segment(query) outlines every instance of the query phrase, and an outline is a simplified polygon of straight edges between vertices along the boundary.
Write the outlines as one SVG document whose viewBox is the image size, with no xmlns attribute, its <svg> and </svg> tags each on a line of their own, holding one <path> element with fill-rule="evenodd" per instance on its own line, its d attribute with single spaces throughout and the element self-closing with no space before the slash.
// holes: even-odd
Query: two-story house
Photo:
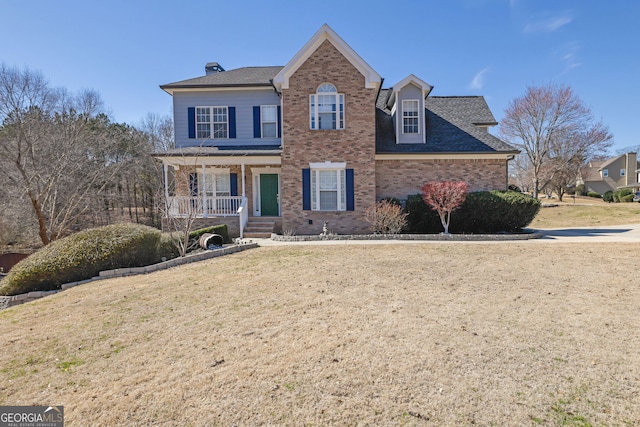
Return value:
<svg viewBox="0 0 640 427">
<path fill-rule="evenodd" d="M 205 76 L 160 86 L 173 97 L 176 148 L 156 155 L 164 163 L 168 216 L 196 215 L 198 225 L 226 223 L 232 235 L 241 235 L 260 220 L 268 220 L 266 232 L 274 227 L 286 233 L 319 234 L 326 222 L 331 231 L 341 234 L 369 233 L 370 228 L 363 218 L 365 210 L 386 196 L 401 199 L 419 192 L 424 182 L 436 180 L 466 181 L 471 190 L 507 189 L 507 163 L 518 151 L 489 133 L 488 128 L 497 124 L 484 99 L 478 96 L 460 97 L 431 97 L 432 86 L 412 74 L 386 89 L 382 88 L 383 78 L 325 23 L 285 66 L 239 68 L 226 71 L 217 63 L 207 63 Z"/>
<path fill-rule="evenodd" d="M 640 188 L 638 177 L 638 171 L 640 168 L 637 158 L 637 153 L 633 152 L 629 152 L 603 161 L 592 161 L 587 164 L 581 169 L 578 183 L 584 183 L 586 191 L 592 191 L 602 195 L 608 191 L 615 191 L 622 188 L 628 188 L 634 191 Z"/>
</svg>

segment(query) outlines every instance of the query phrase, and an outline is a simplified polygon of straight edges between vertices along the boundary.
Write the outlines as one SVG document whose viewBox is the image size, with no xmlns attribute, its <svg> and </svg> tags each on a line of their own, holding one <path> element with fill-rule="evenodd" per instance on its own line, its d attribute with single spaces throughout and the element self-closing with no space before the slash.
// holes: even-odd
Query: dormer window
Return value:
<svg viewBox="0 0 640 427">
<path fill-rule="evenodd" d="M 403 132 L 405 134 L 419 134 L 419 107 L 420 101 L 417 99 L 409 99 L 407 100 L 402 100 L 402 110 Z"/>
<path fill-rule="evenodd" d="M 316 94 L 310 95 L 310 128 L 313 130 L 327 130 L 344 129 L 344 94 L 338 94 L 335 86 L 329 83 L 323 83 L 318 88 Z"/>
</svg>

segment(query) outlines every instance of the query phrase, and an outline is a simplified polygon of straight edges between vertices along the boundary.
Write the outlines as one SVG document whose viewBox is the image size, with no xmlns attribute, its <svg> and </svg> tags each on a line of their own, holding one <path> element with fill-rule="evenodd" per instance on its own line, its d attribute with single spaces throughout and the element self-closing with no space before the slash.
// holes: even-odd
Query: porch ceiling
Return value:
<svg viewBox="0 0 640 427">
<path fill-rule="evenodd" d="M 226 165 L 239 165 L 243 164 L 248 165 L 281 165 L 281 157 L 278 155 L 263 156 L 247 155 L 245 156 L 154 156 L 164 163 L 169 165 L 188 166 L 196 166 L 209 165 L 213 166 Z"/>
</svg>

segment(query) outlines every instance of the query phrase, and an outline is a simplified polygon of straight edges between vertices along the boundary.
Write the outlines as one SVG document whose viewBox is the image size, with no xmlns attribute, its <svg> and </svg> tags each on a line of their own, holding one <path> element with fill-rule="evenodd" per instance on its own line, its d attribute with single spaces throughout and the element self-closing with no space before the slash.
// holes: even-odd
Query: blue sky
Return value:
<svg viewBox="0 0 640 427">
<path fill-rule="evenodd" d="M 88 88 L 98 90 L 114 121 L 136 124 L 148 113 L 171 114 L 171 98 L 158 85 L 203 75 L 205 62 L 218 61 L 225 69 L 261 65 L 284 65 L 324 23 L 328 24 L 385 79 L 386 88 L 412 73 L 434 86 L 433 95 L 484 95 L 498 122 L 511 99 L 523 95 L 527 87 L 551 82 L 569 85 L 615 135 L 615 150 L 640 145 L 634 126 L 640 113 L 640 90 L 636 80 L 640 77 L 640 2 L 620 0 L 452 0 L 430 1 L 326 0 L 320 3 L 303 0 L 285 1 L 213 0 L 203 1 L 83 0 L 0 0 L 0 63 L 41 71 L 53 86 L 62 86 L 72 91 Z"/>
</svg>

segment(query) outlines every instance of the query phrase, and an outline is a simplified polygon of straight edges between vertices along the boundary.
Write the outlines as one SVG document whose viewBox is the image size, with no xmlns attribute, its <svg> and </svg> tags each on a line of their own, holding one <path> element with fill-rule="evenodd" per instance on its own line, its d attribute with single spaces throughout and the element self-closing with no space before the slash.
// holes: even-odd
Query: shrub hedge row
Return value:
<svg viewBox="0 0 640 427">
<path fill-rule="evenodd" d="M 173 237 L 168 233 L 162 233 L 155 228 L 129 223 L 121 223 L 82 231 L 51 243 L 15 265 L 0 283 L 0 295 L 14 295 L 34 291 L 46 291 L 59 289 L 62 284 L 88 279 L 97 276 L 100 271 L 121 268 L 146 266 L 168 259 L 177 258 L 179 253 Z M 225 242 L 230 241 L 226 225 L 220 225 L 190 232 L 190 240 L 197 241 L 203 233 L 214 233 L 222 235 Z"/>
<path fill-rule="evenodd" d="M 460 208 L 454 211 L 451 216 L 450 233 L 481 233 L 518 232 L 531 223 L 541 208 L 541 203 L 527 195 L 511 191 L 492 191 L 488 192 L 473 192 L 468 194 L 466 199 Z M 439 233 L 444 230 L 436 211 L 432 210 L 424 201 L 421 195 L 417 194 L 408 197 L 405 208 L 407 212 L 408 231 L 416 233 Z"/>
<path fill-rule="evenodd" d="M 118 268 L 135 267 L 149 265 L 159 261 L 159 251 L 161 234 L 159 230 L 146 226 L 127 223 L 122 223 L 86 230 L 55 241 L 26 258 L 14 266 L 0 284 L 0 295 L 13 295 L 34 291 L 45 291 L 58 289 L 62 284 L 86 279 L 96 276 L 100 271 Z"/>
</svg>

